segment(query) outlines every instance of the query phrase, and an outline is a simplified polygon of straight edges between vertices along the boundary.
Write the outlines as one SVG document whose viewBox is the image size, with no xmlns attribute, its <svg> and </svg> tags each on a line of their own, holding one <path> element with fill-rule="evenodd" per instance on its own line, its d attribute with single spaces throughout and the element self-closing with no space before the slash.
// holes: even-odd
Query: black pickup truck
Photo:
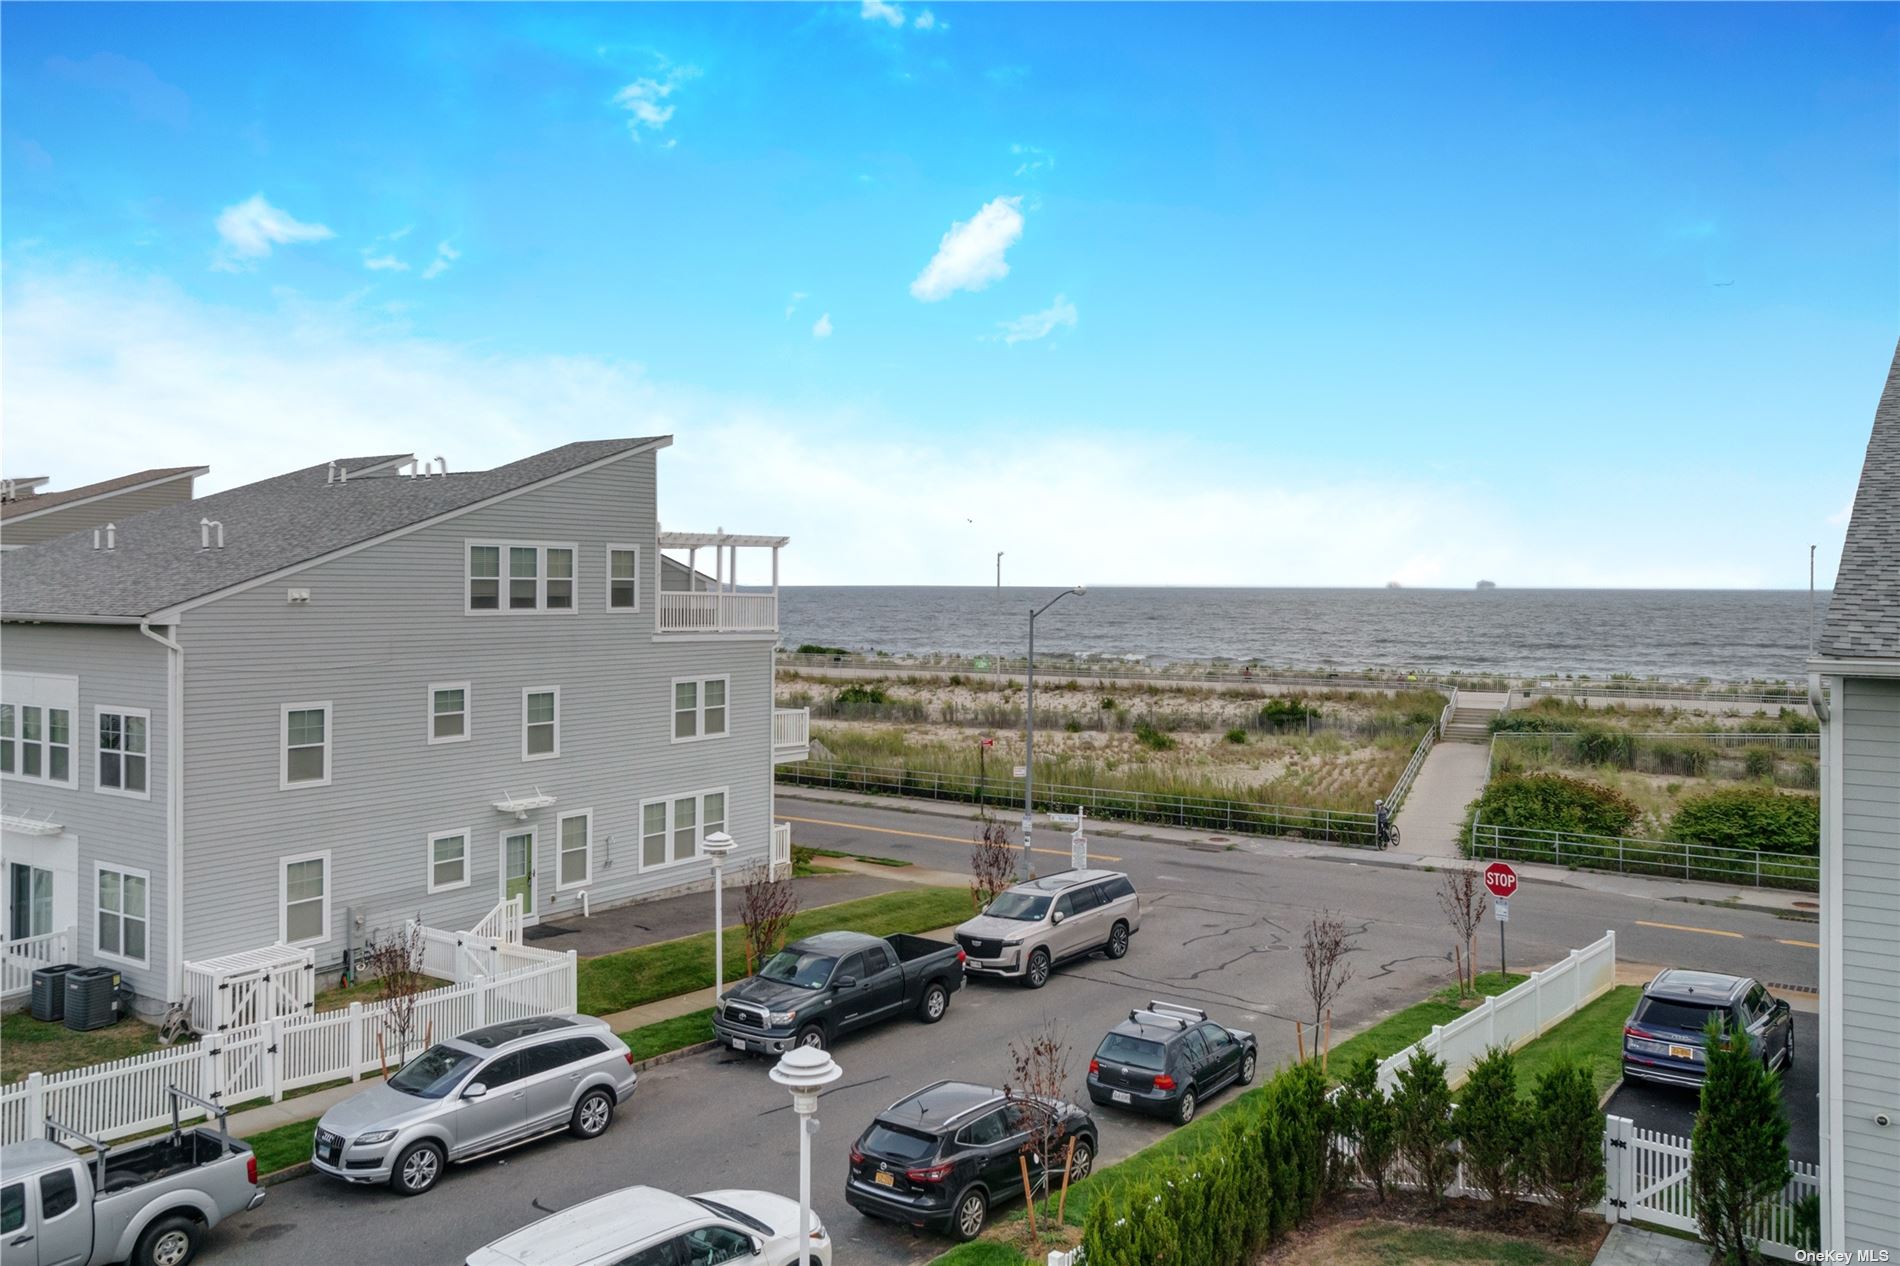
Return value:
<svg viewBox="0 0 1900 1266">
<path fill-rule="evenodd" d="M 957 945 L 901 934 L 885 938 L 840 930 L 820 934 L 793 943 L 769 958 L 756 975 L 739 982 L 720 996 L 712 1025 L 719 1040 L 734 1049 L 775 1055 L 795 1046 L 825 1047 L 840 1036 L 910 1012 L 925 1023 L 936 1023 L 947 1011 L 950 994 L 963 986 L 965 953 Z"/>
</svg>

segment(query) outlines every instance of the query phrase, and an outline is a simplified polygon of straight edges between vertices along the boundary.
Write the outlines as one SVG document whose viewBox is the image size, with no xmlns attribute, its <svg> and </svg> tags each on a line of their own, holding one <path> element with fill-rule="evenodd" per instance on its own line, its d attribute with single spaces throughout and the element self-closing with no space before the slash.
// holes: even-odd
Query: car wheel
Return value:
<svg viewBox="0 0 1900 1266">
<path fill-rule="evenodd" d="M 987 1216 L 987 1200 L 982 1191 L 972 1188 L 958 1198 L 951 1230 L 958 1240 L 966 1242 L 976 1239 L 981 1233 Z"/>
<path fill-rule="evenodd" d="M 1194 1090 L 1190 1087 L 1184 1091 L 1177 1102 L 1174 1114 L 1174 1119 L 1177 1125 L 1185 1126 L 1193 1120 L 1197 1109 L 1197 1103 Z"/>
<path fill-rule="evenodd" d="M 1112 930 L 1105 948 L 1106 956 L 1111 959 L 1119 959 L 1125 956 L 1128 951 L 1130 936 L 1129 928 L 1125 922 L 1117 921 Z"/>
<path fill-rule="evenodd" d="M 589 1139 L 597 1137 L 605 1131 L 611 1122 L 614 1106 L 613 1096 L 604 1090 L 595 1089 L 584 1095 L 574 1109 L 569 1128 L 574 1137 Z"/>
<path fill-rule="evenodd" d="M 136 1266 L 184 1266 L 194 1258 L 203 1234 L 203 1227 L 199 1222 L 182 1215 L 171 1215 L 158 1220 L 140 1236 L 132 1259 Z"/>
<path fill-rule="evenodd" d="M 1051 962 L 1047 949 L 1038 948 L 1032 952 L 1028 962 L 1024 978 L 1025 986 L 1031 989 L 1039 989 L 1046 984 L 1050 976 Z"/>
<path fill-rule="evenodd" d="M 822 1026 L 817 1024 L 812 1024 L 798 1031 L 795 1041 L 796 1046 L 824 1050 L 826 1046 L 825 1032 Z"/>
<path fill-rule="evenodd" d="M 1092 1141 L 1086 1137 L 1078 1137 L 1070 1160 L 1068 1181 L 1072 1184 L 1086 1178 L 1092 1169 L 1093 1155 Z"/>
<path fill-rule="evenodd" d="M 949 1004 L 949 992 L 942 984 L 934 983 L 927 987 L 919 1003 L 919 1017 L 925 1024 L 934 1024 L 943 1018 Z"/>
<path fill-rule="evenodd" d="M 414 1144 L 401 1153 L 392 1170 L 390 1182 L 397 1193 L 406 1196 L 415 1196 L 427 1193 L 439 1180 L 446 1160 L 442 1149 L 436 1143 L 424 1141 Z"/>
<path fill-rule="evenodd" d="M 1250 1085 L 1254 1079 L 1256 1068 L 1256 1053 L 1250 1050 L 1243 1056 L 1238 1079 L 1240 1085 Z"/>
</svg>

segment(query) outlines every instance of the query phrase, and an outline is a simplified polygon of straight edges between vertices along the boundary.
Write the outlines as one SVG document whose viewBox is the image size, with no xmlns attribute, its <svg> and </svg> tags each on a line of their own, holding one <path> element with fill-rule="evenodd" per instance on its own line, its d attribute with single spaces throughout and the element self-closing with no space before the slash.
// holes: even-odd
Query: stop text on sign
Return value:
<svg viewBox="0 0 1900 1266">
<path fill-rule="evenodd" d="M 1513 868 L 1504 862 L 1492 862 L 1486 868 L 1484 874 L 1485 885 L 1496 898 L 1506 899 L 1513 895 L 1518 885 L 1518 879 Z"/>
</svg>

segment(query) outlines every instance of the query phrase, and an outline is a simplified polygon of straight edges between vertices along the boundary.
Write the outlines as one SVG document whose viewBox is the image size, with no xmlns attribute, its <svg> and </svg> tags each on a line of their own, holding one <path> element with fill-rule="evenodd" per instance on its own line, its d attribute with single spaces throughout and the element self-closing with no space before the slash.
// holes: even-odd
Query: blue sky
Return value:
<svg viewBox="0 0 1900 1266">
<path fill-rule="evenodd" d="M 1900 30 L 1893 6 L 1280 6 L 868 4 L 777 6 L 8 5 L 0 14 L 0 244 L 7 468 L 73 483 L 144 463 L 208 462 L 216 488 L 350 450 L 420 449 L 469 469 L 577 438 L 670 431 L 661 508 L 667 524 L 791 533 L 790 582 L 983 583 L 1000 548 L 1015 582 L 1309 584 L 1804 585 L 1807 543 L 1820 543 L 1826 581 L 1900 320 Z"/>
</svg>

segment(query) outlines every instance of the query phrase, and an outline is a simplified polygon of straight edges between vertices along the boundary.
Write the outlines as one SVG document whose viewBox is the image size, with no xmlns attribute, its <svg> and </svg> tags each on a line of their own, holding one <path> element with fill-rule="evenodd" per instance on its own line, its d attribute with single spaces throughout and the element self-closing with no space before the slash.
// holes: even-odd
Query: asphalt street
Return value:
<svg viewBox="0 0 1900 1266">
<path fill-rule="evenodd" d="M 1009 1044 L 1045 1019 L 1060 1021 L 1072 1046 L 1072 1096 L 1087 1102 L 1081 1081 L 1096 1041 L 1131 1007 L 1154 997 L 1200 1005 L 1222 1022 L 1258 1031 L 1266 1070 L 1294 1055 L 1293 1019 L 1305 1014 L 1299 944 L 1307 920 L 1323 907 L 1343 912 L 1358 938 L 1354 977 L 1335 1009 L 1334 1026 L 1348 1033 L 1450 981 L 1449 935 L 1435 897 L 1437 874 L 1359 862 L 1279 855 L 1261 842 L 1212 838 L 1195 846 L 1103 835 L 1092 860 L 1129 873 L 1144 896 L 1143 928 L 1123 961 L 1094 958 L 1063 968 L 1042 991 L 974 980 L 955 996 L 946 1019 L 934 1028 L 903 1020 L 840 1043 L 833 1053 L 845 1076 L 821 1101 L 822 1132 L 813 1141 L 813 1203 L 835 1240 L 840 1264 L 926 1261 L 945 1243 L 859 1217 L 841 1199 L 846 1151 L 859 1132 L 883 1106 L 936 1079 L 951 1078 L 1001 1084 Z M 559 1137 L 451 1171 L 433 1193 L 414 1200 L 312 1177 L 277 1186 L 261 1209 L 228 1222 L 211 1237 L 203 1260 L 216 1266 L 458 1262 L 472 1249 L 554 1210 L 628 1184 L 647 1183 L 682 1192 L 737 1186 L 796 1193 L 797 1139 L 788 1094 L 767 1079 L 768 1062 L 713 1051 L 648 1071 L 606 1135 L 586 1143 Z M 1556 885 L 1524 886 L 1511 902 L 1510 955 L 1515 969 L 1547 963 L 1615 928 L 1622 960 L 1748 972 L 1779 983 L 1812 988 L 1817 970 L 1811 926 L 1762 913 L 1621 896 Z M 970 825 L 959 818 L 795 798 L 781 793 L 777 810 L 802 844 L 896 857 L 959 873 L 966 867 Z M 1167 1132 L 1160 1123 L 1098 1112 L 1105 1160 L 1126 1156 Z M 1052 829 L 1036 862 L 1045 871 L 1065 866 L 1067 838 Z M 1495 968 L 1492 938 L 1479 966 Z"/>
</svg>

